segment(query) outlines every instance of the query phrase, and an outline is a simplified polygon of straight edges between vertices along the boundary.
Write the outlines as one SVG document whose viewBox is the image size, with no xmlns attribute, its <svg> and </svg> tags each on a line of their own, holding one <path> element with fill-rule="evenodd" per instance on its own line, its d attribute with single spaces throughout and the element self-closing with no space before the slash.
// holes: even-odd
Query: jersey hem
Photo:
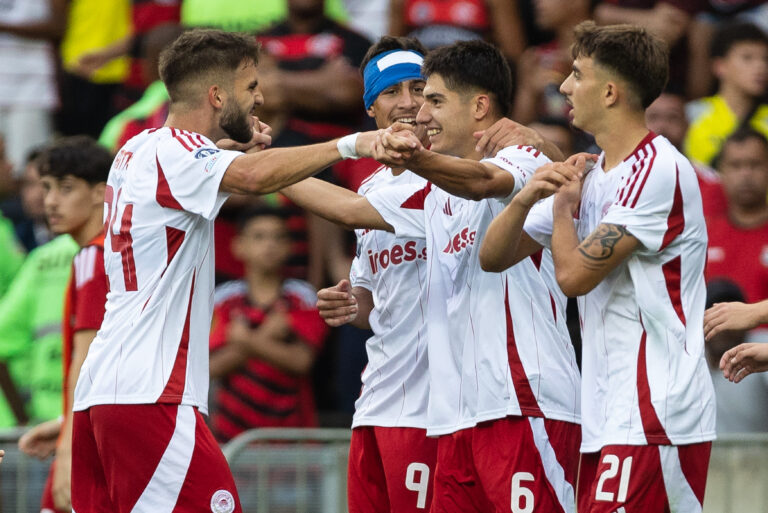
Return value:
<svg viewBox="0 0 768 513">
<path fill-rule="evenodd" d="M 94 406 L 107 405 L 132 404 L 175 404 L 164 401 L 159 403 L 156 396 L 146 397 L 145 396 L 116 398 L 112 395 L 108 396 L 95 396 L 87 400 L 75 401 L 73 407 L 73 411 L 82 411 Z M 203 414 L 207 416 L 208 412 L 207 402 L 201 402 L 187 398 L 176 404 L 186 405 L 195 407 Z"/>
<path fill-rule="evenodd" d="M 414 420 L 393 421 L 372 417 L 365 417 L 358 419 L 353 419 L 352 428 L 353 429 L 357 427 L 388 427 L 424 429 L 428 429 L 428 424 L 426 419 L 421 422 Z"/>
<path fill-rule="evenodd" d="M 607 446 L 623 445 L 624 446 L 647 446 L 656 445 L 675 446 L 688 445 L 712 441 L 716 439 L 716 432 L 710 432 L 695 436 L 678 437 L 667 435 L 672 443 L 666 444 L 649 443 L 644 436 L 620 439 L 608 439 L 603 442 L 596 442 L 588 444 L 582 444 L 580 448 L 580 453 L 591 453 L 598 452 Z"/>
</svg>

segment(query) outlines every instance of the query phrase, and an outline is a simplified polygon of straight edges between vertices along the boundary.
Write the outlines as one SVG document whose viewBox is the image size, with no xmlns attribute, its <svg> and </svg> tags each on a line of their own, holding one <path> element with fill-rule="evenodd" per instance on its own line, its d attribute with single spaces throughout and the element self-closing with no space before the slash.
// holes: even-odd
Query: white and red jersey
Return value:
<svg viewBox="0 0 768 513">
<path fill-rule="evenodd" d="M 381 230 L 356 230 L 357 251 L 351 267 L 350 278 L 352 286 L 364 287 L 372 292 L 375 307 L 368 318 L 374 334 L 365 344 L 369 362 L 362 375 L 362 392 L 355 404 L 356 409 L 352 427 L 366 426 L 426 428 L 429 387 L 427 354 L 426 315 L 422 286 L 426 280 L 426 245 L 423 238 L 403 238 Z M 395 177 L 389 167 L 382 167 L 361 184 L 358 193 L 364 196 L 392 185 L 400 185 L 418 189 L 427 185 L 424 179 L 407 170 Z"/>
<path fill-rule="evenodd" d="M 219 192 L 219 185 L 229 164 L 242 153 L 220 150 L 208 139 L 198 134 L 166 127 L 145 131 L 128 141 L 117 154 L 109 174 L 105 197 L 106 236 L 104 246 L 104 262 L 109 284 L 104 322 L 90 347 L 77 384 L 74 409 L 81 410 L 99 404 L 171 403 L 192 405 L 206 413 L 209 377 L 208 366 L 208 339 L 212 316 L 214 279 L 213 220 L 229 194 Z"/>
<path fill-rule="evenodd" d="M 583 431 L 582 452 L 595 452 L 607 445 L 682 445 L 712 440 L 715 436 L 715 402 L 713 388 L 704 356 L 703 317 L 706 294 L 704 276 L 707 236 L 696 174 L 691 165 L 665 138 L 650 133 L 622 163 L 607 171 L 603 169 L 603 154 L 585 179 L 577 223 L 578 240 L 584 240 L 602 223 L 624 226 L 642 245 L 590 292 L 578 299 L 582 327 Z M 534 206 L 523 228 L 533 238 L 548 248 L 551 243 L 553 198 L 549 198 Z"/>
<path fill-rule="evenodd" d="M 425 238 L 427 243 L 426 301 L 430 386 L 428 434 L 433 435 L 447 434 L 485 421 L 512 415 L 536 416 L 572 422 L 579 422 L 579 372 L 565 322 L 565 300 L 555 283 L 551 257 L 548 253 L 527 259 L 503 273 L 487 273 L 480 268 L 478 252 L 488 225 L 537 168 L 550 161 L 530 147 L 511 147 L 503 150 L 489 162 L 514 174 L 517 187 L 508 198 L 472 201 L 451 195 L 429 184 L 422 188 L 399 186 L 369 193 L 367 199 L 394 228 L 397 236 Z"/>
</svg>

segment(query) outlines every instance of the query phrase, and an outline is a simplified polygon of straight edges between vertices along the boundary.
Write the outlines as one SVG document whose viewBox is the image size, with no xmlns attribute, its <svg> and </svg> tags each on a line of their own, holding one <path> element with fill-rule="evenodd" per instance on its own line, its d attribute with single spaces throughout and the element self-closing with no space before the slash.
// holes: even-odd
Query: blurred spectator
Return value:
<svg viewBox="0 0 768 513">
<path fill-rule="evenodd" d="M 180 21 L 181 0 L 131 0 L 131 32 L 125 37 L 106 47 L 97 49 L 80 57 L 76 65 L 78 74 L 87 77 L 112 60 L 127 55 L 130 59 L 130 65 L 129 72 L 124 82 L 124 92 L 126 99 L 131 103 L 138 99 L 146 87 L 157 79 L 157 62 L 151 63 L 143 63 L 144 58 L 147 54 L 144 48 L 146 34 L 156 27 L 167 24 L 178 25 Z M 149 67 L 154 66 L 155 70 Z"/>
<path fill-rule="evenodd" d="M 569 107 L 559 89 L 561 83 L 570 74 L 572 59 L 569 48 L 573 42 L 573 28 L 581 22 L 589 19 L 592 0 L 537 0 L 534 4 L 534 12 L 536 24 L 539 28 L 553 32 L 555 37 L 551 42 L 526 49 L 519 60 L 517 68 L 517 84 L 513 117 L 518 123 L 527 124 L 538 118 L 562 119 L 568 121 Z"/>
<path fill-rule="evenodd" d="M 64 32 L 66 16 L 66 0 L 18 0 L 0 2 L 0 130 L 8 145 L 8 156 L 15 170 L 20 173 L 26 156 L 30 149 L 49 140 L 52 133 L 52 112 L 58 102 L 55 79 L 54 41 L 58 40 Z"/>
<path fill-rule="evenodd" d="M 748 128 L 741 128 L 727 139 L 716 162 L 722 181 L 727 200 L 727 214 L 708 219 L 709 246 L 706 273 L 708 281 L 720 278 L 728 278 L 740 287 L 749 303 L 753 303 L 768 297 L 768 206 L 766 199 L 768 192 L 768 140 L 760 134 Z"/>
<path fill-rule="evenodd" d="M 62 344 L 61 327 L 65 288 L 69 279 L 72 260 L 79 247 L 69 235 L 62 235 L 33 250 L 26 259 L 7 292 L 0 302 L 0 360 L 9 364 L 11 374 L 25 402 L 26 415 L 33 424 L 57 418 L 62 414 Z M 0 414 L 0 426 L 8 426 L 4 419 Z"/>
<path fill-rule="evenodd" d="M 13 222 L 17 238 L 28 252 L 52 239 L 53 235 L 48 228 L 45 217 L 43 201 L 44 193 L 40 178 L 38 166 L 38 158 L 41 150 L 37 148 L 32 150 L 28 156 L 20 182 L 20 191 L 18 195 L 0 203 L 0 211 Z"/>
<path fill-rule="evenodd" d="M 389 34 L 395 36 L 408 36 L 418 38 L 429 50 L 461 40 L 486 39 L 495 43 L 506 57 L 512 61 L 516 61 L 525 47 L 525 35 L 517 8 L 517 3 L 509 0 L 391 0 Z"/>
<path fill-rule="evenodd" d="M 768 432 L 768 410 L 756 406 L 768 403 L 768 374 L 761 373 L 738 384 L 731 382 L 725 378 L 719 368 L 720 359 L 726 351 L 744 342 L 747 332 L 740 330 L 728 330 L 711 337 L 706 344 L 706 356 L 715 390 L 717 409 L 716 417 L 717 434 L 759 432 Z M 707 309 L 716 303 L 744 301 L 743 295 L 738 285 L 726 280 L 718 280 L 707 283 Z"/>
<path fill-rule="evenodd" d="M 287 0 L 182 0 L 181 15 L 181 22 L 186 27 L 204 27 L 217 28 L 228 31 L 249 32 L 258 32 L 271 24 L 284 20 L 287 15 Z M 346 20 L 346 14 L 343 7 L 342 0 L 327 0 L 325 6 L 325 13 L 329 18 L 342 22 Z"/>
<path fill-rule="evenodd" d="M 130 30 L 130 0 L 70 0 L 68 4 L 67 26 L 60 47 L 63 68 L 60 78 L 61 107 L 57 119 L 57 128 L 64 135 L 86 134 L 97 138 L 104 125 L 116 111 L 115 99 L 128 72 L 129 63 L 127 58 L 123 57 L 112 60 L 88 76 L 80 76 L 78 66 L 81 57 L 89 53 L 109 46 L 127 37 Z"/>
<path fill-rule="evenodd" d="M 667 138 L 677 149 L 681 150 L 688 127 L 688 123 L 685 114 L 685 102 L 682 96 L 669 92 L 663 92 L 646 110 L 646 125 L 652 131 Z M 724 215 L 727 210 L 726 198 L 724 193 L 719 175 L 710 167 L 693 162 L 693 167 L 696 172 L 702 196 L 702 200 L 705 217 Z"/>
<path fill-rule="evenodd" d="M 218 288 L 210 344 L 210 369 L 212 378 L 220 378 L 212 419 L 213 431 L 221 442 L 226 442 L 241 432 L 254 427 L 309 427 L 317 425 L 315 406 L 308 378 L 317 353 L 323 344 L 328 329 L 315 308 L 316 296 L 314 289 L 306 282 L 283 278 L 280 272 L 290 253 L 289 237 L 283 211 L 263 207 L 248 210 L 242 216 L 238 235 L 233 242 L 233 251 L 245 266 L 245 280 L 223 284 Z"/>
<path fill-rule="evenodd" d="M 164 85 L 160 79 L 158 70 L 159 56 L 162 50 L 182 33 L 183 29 L 177 24 L 163 24 L 148 31 L 142 37 L 141 54 L 142 74 L 150 83 L 138 101 L 109 120 L 99 136 L 99 143 L 106 147 L 114 153 L 131 138 L 146 129 L 159 127 L 163 125 L 167 116 L 169 97 Z"/>
<path fill-rule="evenodd" d="M 376 40 L 382 36 L 389 33 L 389 12 L 390 0 L 343 0 L 344 6 L 348 14 L 348 25 L 353 29 L 363 34 L 370 40 Z"/>
<path fill-rule="evenodd" d="M 365 37 L 333 21 L 323 14 L 324 0 L 288 0 L 288 18 L 258 35 L 266 55 L 261 59 L 259 80 L 266 101 L 261 113 L 273 129 L 273 146 L 291 146 L 312 143 L 344 135 L 356 130 L 363 121 L 362 98 L 362 79 L 357 70 L 370 44 Z M 348 275 L 351 258 L 345 250 L 345 234 L 341 229 L 316 216 L 307 215 L 309 243 L 309 280 L 315 287 L 325 285 L 327 276 L 335 283 Z"/>
<path fill-rule="evenodd" d="M 574 134 L 569 124 L 569 122 L 561 118 L 541 118 L 529 124 L 529 127 L 539 132 L 541 136 L 555 144 L 563 153 L 566 157 L 575 153 L 574 144 Z"/>
<path fill-rule="evenodd" d="M 768 104 L 763 103 L 763 97 L 768 91 L 768 36 L 755 26 L 748 24 L 732 24 L 718 31 L 712 43 L 712 69 L 719 82 L 718 94 L 690 103 L 686 109 L 690 125 L 684 146 L 686 154 L 691 160 L 711 165 L 712 160 L 719 152 L 724 140 L 739 127 L 748 126 L 768 136 Z"/>
<path fill-rule="evenodd" d="M 5 294 L 11 282 L 23 263 L 25 257 L 25 253 L 22 248 L 16 237 L 13 224 L 0 213 L 0 298 Z"/>
</svg>

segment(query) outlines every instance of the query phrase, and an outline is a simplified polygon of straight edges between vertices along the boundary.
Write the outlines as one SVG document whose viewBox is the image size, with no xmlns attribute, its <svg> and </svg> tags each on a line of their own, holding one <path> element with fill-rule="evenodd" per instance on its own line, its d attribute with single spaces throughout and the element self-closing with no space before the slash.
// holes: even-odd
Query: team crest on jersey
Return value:
<svg viewBox="0 0 768 513">
<path fill-rule="evenodd" d="M 195 152 L 194 157 L 197 159 L 202 159 L 219 152 L 221 150 L 214 148 L 200 148 Z"/>
<path fill-rule="evenodd" d="M 212 496 L 210 504 L 211 511 L 214 513 L 232 513 L 235 508 L 235 501 L 233 496 L 229 491 L 221 489 L 215 492 Z"/>
<path fill-rule="evenodd" d="M 763 246 L 761 253 L 760 259 L 761 263 L 764 267 L 768 267 L 768 246 Z"/>
</svg>

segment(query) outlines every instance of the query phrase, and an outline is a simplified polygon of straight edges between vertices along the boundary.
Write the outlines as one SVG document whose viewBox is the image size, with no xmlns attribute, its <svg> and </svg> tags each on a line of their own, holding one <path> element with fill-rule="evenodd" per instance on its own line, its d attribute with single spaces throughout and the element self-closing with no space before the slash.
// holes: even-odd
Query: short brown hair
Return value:
<svg viewBox="0 0 768 513">
<path fill-rule="evenodd" d="M 258 64 L 258 60 L 260 45 L 252 35 L 240 34 L 208 29 L 195 29 L 183 33 L 161 53 L 159 64 L 160 76 L 166 87 L 172 102 L 187 100 L 182 87 L 191 80 L 206 75 L 214 77 L 223 72 L 233 72 L 245 61 L 251 60 L 254 64 Z"/>
<path fill-rule="evenodd" d="M 598 26 L 592 21 L 584 21 L 575 28 L 575 42 L 571 49 L 573 58 L 584 57 L 592 58 L 597 64 L 617 74 L 627 82 L 644 109 L 648 107 L 662 92 L 668 80 L 669 70 L 669 50 L 666 43 L 642 27 L 627 24 L 621 25 Z"/>
</svg>

